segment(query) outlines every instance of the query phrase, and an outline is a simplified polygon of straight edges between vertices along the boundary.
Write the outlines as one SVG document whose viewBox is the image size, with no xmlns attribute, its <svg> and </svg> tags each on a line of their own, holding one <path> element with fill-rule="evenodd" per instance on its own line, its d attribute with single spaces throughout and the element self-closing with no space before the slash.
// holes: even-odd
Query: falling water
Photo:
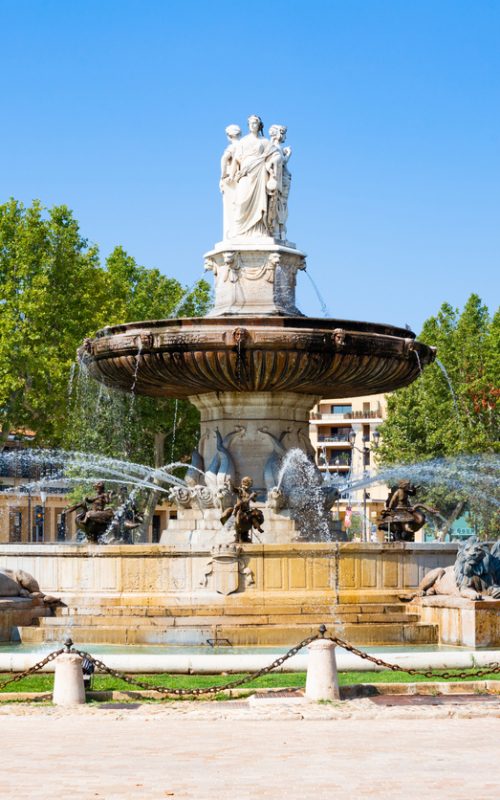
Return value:
<svg viewBox="0 0 500 800">
<path fill-rule="evenodd" d="M 186 486 L 185 482 L 164 468 L 153 467 L 123 460 L 85 452 L 57 450 L 24 450 L 0 453 L 0 468 L 15 474 L 20 472 L 24 466 L 29 465 L 34 472 L 40 473 L 44 466 L 50 465 L 49 477 L 35 480 L 32 485 L 39 488 L 41 484 L 46 485 L 64 482 L 81 483 L 102 479 L 112 483 L 121 483 L 155 489 L 161 484 Z"/>
<path fill-rule="evenodd" d="M 332 316 L 315 282 L 312 277 L 308 271 L 306 271 L 306 275 L 311 283 L 319 301 L 322 312 L 324 317 L 329 318 Z"/>
<path fill-rule="evenodd" d="M 135 357 L 135 363 L 132 384 L 130 390 L 129 397 L 130 401 L 126 428 L 125 432 L 125 436 L 128 443 L 127 451 L 130 451 L 131 447 L 131 441 L 133 426 L 133 418 L 136 401 L 136 389 L 143 345 L 142 340 L 139 336 L 137 350 Z"/>
<path fill-rule="evenodd" d="M 292 514 L 298 524 L 299 530 L 303 528 L 310 528 L 324 541 L 331 539 L 330 526 L 330 511 L 327 499 L 328 490 L 315 464 L 313 464 L 302 450 L 295 448 L 285 454 L 278 476 L 277 488 L 282 489 L 287 497 Z"/>
<path fill-rule="evenodd" d="M 413 351 L 415 355 L 417 362 L 420 375 L 424 374 L 423 373 L 423 369 L 419 353 L 417 349 L 413 350 Z"/>
<path fill-rule="evenodd" d="M 341 491 L 358 491 L 378 482 L 392 485 L 401 479 L 407 479 L 418 485 L 444 487 L 455 493 L 481 500 L 487 505 L 494 508 L 500 508 L 500 455 L 474 455 L 472 456 L 460 456 L 449 459 L 436 459 L 410 464 L 403 464 L 380 470 L 376 475 L 355 477 L 350 483 L 345 483 Z"/>
<path fill-rule="evenodd" d="M 237 379 L 238 389 L 241 390 L 241 362 L 242 358 L 241 353 L 241 338 L 238 338 L 237 345 Z"/>
<path fill-rule="evenodd" d="M 455 412 L 458 418 L 460 417 L 457 401 L 456 395 L 450 378 L 446 369 L 440 360 L 436 358 L 435 362 L 441 371 L 444 376 L 450 391 L 454 406 Z"/>
<path fill-rule="evenodd" d="M 140 363 L 142 351 L 142 340 L 139 336 L 137 351 L 135 358 L 135 364 L 133 376 L 133 380 L 131 388 L 131 393 L 135 398 L 135 393 L 137 382 Z"/>
<path fill-rule="evenodd" d="M 69 405 L 71 404 L 75 374 L 78 365 L 76 361 L 74 361 L 71 366 L 70 371 L 68 382 L 67 396 L 68 404 Z"/>
<path fill-rule="evenodd" d="M 172 434 L 171 453 L 171 461 L 174 462 L 174 455 L 176 439 L 177 426 L 178 412 L 178 404 L 179 402 L 177 398 L 175 401 L 174 408 L 173 430 Z"/>
<path fill-rule="evenodd" d="M 182 307 L 194 290 L 200 278 L 197 278 L 195 282 L 189 286 L 187 290 L 183 293 L 180 299 L 174 308 L 169 314 L 169 318 L 177 318 L 178 314 Z"/>
<path fill-rule="evenodd" d="M 416 485 L 427 487 L 442 487 L 459 496 L 479 500 L 485 508 L 494 511 L 500 509 L 500 455 L 475 455 L 444 459 L 436 459 L 410 464 L 403 464 L 383 469 L 373 475 L 355 475 L 335 482 L 335 487 L 341 496 L 353 494 L 367 489 L 371 486 L 382 483 L 393 485 L 402 479 L 407 479 Z M 295 500 L 300 504 L 304 496 L 308 496 L 310 505 L 320 508 L 319 502 L 322 498 L 322 487 L 318 485 L 317 477 L 312 480 L 308 477 L 304 478 L 303 471 L 297 468 L 298 462 L 305 457 L 302 451 L 290 451 L 283 461 L 279 475 L 278 487 L 286 491 L 289 486 L 296 495 Z M 323 485 L 323 493 L 327 487 L 326 481 Z M 331 538 L 326 534 L 325 539 Z"/>
</svg>

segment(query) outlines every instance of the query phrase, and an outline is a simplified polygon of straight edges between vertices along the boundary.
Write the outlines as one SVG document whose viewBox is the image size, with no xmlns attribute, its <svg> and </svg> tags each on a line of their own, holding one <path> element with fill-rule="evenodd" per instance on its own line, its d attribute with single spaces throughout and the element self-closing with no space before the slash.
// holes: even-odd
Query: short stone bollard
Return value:
<svg viewBox="0 0 500 800">
<path fill-rule="evenodd" d="M 86 703 L 82 667 L 82 660 L 80 656 L 75 653 L 65 652 L 58 656 L 55 661 L 55 670 L 53 696 L 53 704 L 63 706 L 72 706 Z"/>
<path fill-rule="evenodd" d="M 334 642 L 328 639 L 320 638 L 315 640 L 308 645 L 309 656 L 308 660 L 305 693 L 306 699 L 314 701 L 336 700 L 340 699 L 335 650 L 336 646 Z"/>
</svg>

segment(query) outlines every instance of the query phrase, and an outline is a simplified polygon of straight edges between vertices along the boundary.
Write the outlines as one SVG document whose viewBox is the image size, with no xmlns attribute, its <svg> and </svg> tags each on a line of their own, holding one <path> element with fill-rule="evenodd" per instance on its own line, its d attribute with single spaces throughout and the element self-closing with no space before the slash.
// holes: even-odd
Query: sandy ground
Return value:
<svg viewBox="0 0 500 800">
<path fill-rule="evenodd" d="M 86 706 L 71 710 L 45 706 L 7 705 L 0 707 L 1 755 L 2 770 L 1 795 L 6 800 L 43 800 L 70 797 L 76 800 L 155 800 L 168 797 L 200 800 L 262 798 L 312 799 L 325 798 L 356 798 L 469 800 L 472 796 L 487 800 L 500 797 L 500 701 L 429 707 L 380 707 L 365 699 L 330 705 L 299 705 L 293 702 L 175 703 L 151 705 L 130 704 L 124 707 Z"/>
</svg>

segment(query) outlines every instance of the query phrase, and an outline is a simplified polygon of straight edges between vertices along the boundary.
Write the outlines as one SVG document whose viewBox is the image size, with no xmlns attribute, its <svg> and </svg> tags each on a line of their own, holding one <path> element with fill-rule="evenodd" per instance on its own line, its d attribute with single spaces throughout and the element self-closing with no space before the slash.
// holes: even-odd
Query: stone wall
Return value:
<svg viewBox="0 0 500 800">
<path fill-rule="evenodd" d="M 0 545 L 0 567 L 25 570 L 37 579 L 45 592 L 60 596 L 65 594 L 118 596 L 141 595 L 141 601 L 147 603 L 172 601 L 179 604 L 211 602 L 218 597 L 226 602 L 246 601 L 290 597 L 295 602 L 323 598 L 335 603 L 388 602 L 415 588 L 426 572 L 437 566 L 448 566 L 454 562 L 457 548 L 456 544 L 425 544 L 403 543 L 384 544 L 360 543 L 291 543 L 293 544 L 243 545 L 237 561 L 238 579 L 235 591 L 224 597 L 217 589 L 217 569 L 213 570 L 213 554 L 203 549 L 182 550 L 160 545 L 112 546 L 44 545 Z"/>
</svg>

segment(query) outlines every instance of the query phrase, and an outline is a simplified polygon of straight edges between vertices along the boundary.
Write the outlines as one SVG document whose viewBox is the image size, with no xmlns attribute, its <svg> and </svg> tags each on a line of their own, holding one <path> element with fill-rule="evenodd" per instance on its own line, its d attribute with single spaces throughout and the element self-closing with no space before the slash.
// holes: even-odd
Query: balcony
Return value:
<svg viewBox="0 0 500 800">
<path fill-rule="evenodd" d="M 311 424 L 326 423 L 337 423 L 341 420 L 355 420 L 360 422 L 364 421 L 368 422 L 374 420 L 379 422 L 383 421 L 382 410 L 380 407 L 379 409 L 370 411 L 363 411 L 361 410 L 348 413 L 329 413 L 311 412 L 310 417 Z"/>
<path fill-rule="evenodd" d="M 346 430 L 346 434 L 338 434 L 330 436 L 319 436 L 317 440 L 319 444 L 320 443 L 341 443 L 345 445 L 349 445 L 349 435 L 350 429 Z"/>
<path fill-rule="evenodd" d="M 370 420 L 382 420 L 382 413 L 381 408 L 377 410 L 365 411 L 355 411 L 348 414 L 343 415 L 343 419 L 352 419 L 361 420 L 365 419 Z"/>
<path fill-rule="evenodd" d="M 333 451 L 329 456 L 327 462 L 329 466 L 351 466 L 351 452 Z"/>
<path fill-rule="evenodd" d="M 351 464 L 340 464 L 332 463 L 328 462 L 328 464 L 321 463 L 318 466 L 321 471 L 337 472 L 341 472 L 345 475 L 351 468 Z"/>
</svg>

